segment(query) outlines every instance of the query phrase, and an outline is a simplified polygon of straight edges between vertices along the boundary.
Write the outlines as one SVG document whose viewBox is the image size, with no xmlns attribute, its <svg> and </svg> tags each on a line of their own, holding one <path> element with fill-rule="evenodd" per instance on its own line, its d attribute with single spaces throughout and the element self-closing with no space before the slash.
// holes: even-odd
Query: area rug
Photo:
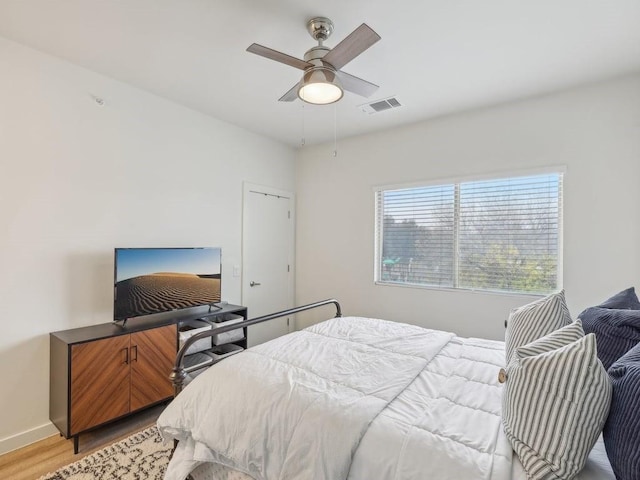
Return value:
<svg viewBox="0 0 640 480">
<path fill-rule="evenodd" d="M 38 480 L 159 480 L 163 478 L 168 463 L 172 445 L 163 443 L 156 426 L 152 426 L 119 442 L 113 444 L 81 459 L 54 472 L 43 476 Z"/>
</svg>

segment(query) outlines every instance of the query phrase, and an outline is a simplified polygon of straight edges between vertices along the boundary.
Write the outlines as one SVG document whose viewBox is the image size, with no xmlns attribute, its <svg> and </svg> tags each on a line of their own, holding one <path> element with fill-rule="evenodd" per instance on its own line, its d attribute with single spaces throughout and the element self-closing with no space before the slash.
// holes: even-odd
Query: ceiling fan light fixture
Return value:
<svg viewBox="0 0 640 480">
<path fill-rule="evenodd" d="M 342 86 L 334 70 L 325 66 L 315 66 L 306 70 L 303 76 L 298 92 L 298 97 L 303 101 L 311 104 L 322 105 L 330 104 L 338 101 L 343 97 L 344 93 Z"/>
</svg>

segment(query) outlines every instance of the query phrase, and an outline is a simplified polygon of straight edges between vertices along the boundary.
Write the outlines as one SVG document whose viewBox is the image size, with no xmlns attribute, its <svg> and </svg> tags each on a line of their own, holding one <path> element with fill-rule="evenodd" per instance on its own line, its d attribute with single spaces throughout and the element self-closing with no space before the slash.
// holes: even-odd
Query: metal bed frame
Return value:
<svg viewBox="0 0 640 480">
<path fill-rule="evenodd" d="M 174 388 L 174 397 L 178 395 L 183 389 L 188 373 L 184 365 L 184 358 L 189 347 L 199 340 L 219 334 L 246 327 L 271 320 L 327 305 L 333 304 L 336 309 L 335 317 L 341 317 L 342 315 L 340 304 L 334 299 L 327 299 L 325 300 L 293 308 L 247 320 L 229 325 L 219 327 L 203 332 L 199 333 L 188 338 L 178 352 L 170 377 L 172 383 Z M 218 361 L 225 360 L 223 358 Z"/>
</svg>

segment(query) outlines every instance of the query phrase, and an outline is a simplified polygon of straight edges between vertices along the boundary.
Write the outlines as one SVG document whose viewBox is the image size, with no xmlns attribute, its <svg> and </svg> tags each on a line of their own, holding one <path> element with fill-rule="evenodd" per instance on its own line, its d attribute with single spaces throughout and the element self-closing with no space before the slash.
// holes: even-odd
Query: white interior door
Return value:
<svg viewBox="0 0 640 480">
<path fill-rule="evenodd" d="M 253 318 L 293 307 L 293 240 L 294 236 L 293 219 L 293 198 L 292 193 L 245 183 L 243 215 L 243 260 L 242 293 L 243 303 L 248 309 L 249 317 Z M 288 333 L 292 319 L 282 318 L 249 327 L 248 334 L 248 345 L 252 346 Z"/>
</svg>

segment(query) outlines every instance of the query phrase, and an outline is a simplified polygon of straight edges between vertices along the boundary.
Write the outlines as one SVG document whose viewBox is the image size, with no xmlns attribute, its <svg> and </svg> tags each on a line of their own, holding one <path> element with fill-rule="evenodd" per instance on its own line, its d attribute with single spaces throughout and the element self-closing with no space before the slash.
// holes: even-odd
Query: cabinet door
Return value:
<svg viewBox="0 0 640 480">
<path fill-rule="evenodd" d="M 138 332 L 131 334 L 131 409 L 132 411 L 173 396 L 173 387 L 169 378 L 175 359 L 177 351 L 177 325 L 166 326 Z"/>
<path fill-rule="evenodd" d="M 130 386 L 129 345 L 129 335 L 114 337 L 71 346 L 71 379 L 70 435 L 74 434 L 123 415 L 129 412 Z"/>
</svg>

